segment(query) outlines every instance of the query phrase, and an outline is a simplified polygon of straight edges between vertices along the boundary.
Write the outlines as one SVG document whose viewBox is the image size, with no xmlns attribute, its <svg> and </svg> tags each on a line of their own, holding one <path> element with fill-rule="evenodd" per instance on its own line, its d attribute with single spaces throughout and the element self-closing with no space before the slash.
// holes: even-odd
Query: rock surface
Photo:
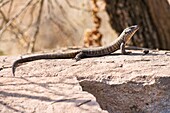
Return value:
<svg viewBox="0 0 170 113">
<path fill-rule="evenodd" d="M 120 55 L 119 52 L 106 56 L 82 59 L 78 63 L 71 59 L 40 60 L 23 64 L 16 69 L 16 77 L 12 77 L 11 68 L 9 68 L 14 60 L 18 59 L 20 57 L 10 57 L 6 56 L 0 57 L 0 78 L 0 112 L 4 113 L 19 112 L 26 112 L 45 113 L 49 112 L 62 113 L 133 113 L 170 113 L 170 54 L 165 54 L 165 51 L 150 51 L 150 53 L 145 55 L 140 50 L 136 50 L 130 55 Z"/>
</svg>

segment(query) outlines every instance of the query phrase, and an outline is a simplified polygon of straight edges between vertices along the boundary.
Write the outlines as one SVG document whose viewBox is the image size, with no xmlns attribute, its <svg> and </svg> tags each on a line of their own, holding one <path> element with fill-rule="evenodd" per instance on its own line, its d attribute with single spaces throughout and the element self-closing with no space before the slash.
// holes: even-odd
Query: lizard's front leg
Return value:
<svg viewBox="0 0 170 113">
<path fill-rule="evenodd" d="M 121 53 L 124 55 L 127 55 L 131 53 L 132 52 L 126 52 L 125 49 L 125 42 L 122 42 L 120 46 Z"/>
<path fill-rule="evenodd" d="M 84 57 L 85 57 L 85 54 L 82 52 L 78 53 L 75 57 L 75 60 L 78 61 Z"/>
</svg>

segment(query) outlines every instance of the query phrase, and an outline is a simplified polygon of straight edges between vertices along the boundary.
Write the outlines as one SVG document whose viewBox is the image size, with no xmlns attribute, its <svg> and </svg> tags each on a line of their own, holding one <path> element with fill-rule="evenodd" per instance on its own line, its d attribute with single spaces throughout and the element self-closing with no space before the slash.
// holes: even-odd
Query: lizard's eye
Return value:
<svg viewBox="0 0 170 113">
<path fill-rule="evenodd" d="M 126 29 L 125 34 L 132 32 L 131 31 L 131 29 Z"/>
</svg>

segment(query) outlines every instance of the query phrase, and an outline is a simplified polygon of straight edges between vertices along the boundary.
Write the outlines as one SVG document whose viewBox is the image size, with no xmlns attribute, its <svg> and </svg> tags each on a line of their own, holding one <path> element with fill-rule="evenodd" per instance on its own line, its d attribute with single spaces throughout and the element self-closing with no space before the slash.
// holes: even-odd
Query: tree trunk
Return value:
<svg viewBox="0 0 170 113">
<path fill-rule="evenodd" d="M 106 10 L 110 17 L 110 21 L 112 28 L 116 30 L 119 34 L 126 27 L 131 25 L 138 24 L 140 27 L 140 29 L 133 38 L 130 44 L 137 46 L 144 47 L 153 48 L 166 49 L 170 49 L 170 5 L 167 0 L 105 0 L 106 2 Z"/>
</svg>

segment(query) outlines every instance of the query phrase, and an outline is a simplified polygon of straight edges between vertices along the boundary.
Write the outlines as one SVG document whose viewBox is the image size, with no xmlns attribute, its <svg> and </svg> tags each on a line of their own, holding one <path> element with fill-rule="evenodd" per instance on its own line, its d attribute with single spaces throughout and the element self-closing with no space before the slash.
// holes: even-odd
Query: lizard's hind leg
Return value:
<svg viewBox="0 0 170 113">
<path fill-rule="evenodd" d="M 77 61 L 78 61 L 84 57 L 85 56 L 83 52 L 81 52 L 77 54 L 74 59 Z"/>
</svg>

